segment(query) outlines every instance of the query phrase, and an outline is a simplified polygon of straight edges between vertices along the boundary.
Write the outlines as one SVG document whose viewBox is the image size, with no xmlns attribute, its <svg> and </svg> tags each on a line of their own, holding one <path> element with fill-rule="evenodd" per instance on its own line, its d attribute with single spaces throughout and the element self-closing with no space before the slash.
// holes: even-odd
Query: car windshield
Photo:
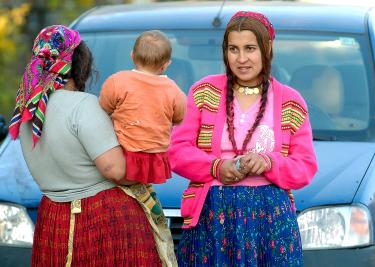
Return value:
<svg viewBox="0 0 375 267">
<path fill-rule="evenodd" d="M 301 93 L 307 103 L 315 140 L 370 141 L 374 140 L 374 95 L 369 85 L 374 83 L 374 72 L 370 49 L 367 39 L 361 35 L 322 33 L 317 34 L 302 32 L 290 32 L 280 31 L 277 35 L 274 45 L 274 56 L 272 68 L 272 73 L 279 81 L 296 89 Z M 210 74 L 223 73 L 225 69 L 222 60 L 221 44 L 223 32 L 211 30 L 184 30 L 172 31 L 165 31 L 171 41 L 173 48 L 172 62 L 166 74 L 175 81 L 186 92 L 193 83 L 203 77 Z M 110 74 L 123 69 L 130 69 L 134 67 L 129 56 L 135 40 L 140 32 L 132 31 L 125 32 L 112 32 L 86 33 L 82 36 L 91 49 L 95 57 L 95 64 L 98 75 L 96 81 L 89 84 L 89 91 L 98 95 L 102 83 Z"/>
</svg>

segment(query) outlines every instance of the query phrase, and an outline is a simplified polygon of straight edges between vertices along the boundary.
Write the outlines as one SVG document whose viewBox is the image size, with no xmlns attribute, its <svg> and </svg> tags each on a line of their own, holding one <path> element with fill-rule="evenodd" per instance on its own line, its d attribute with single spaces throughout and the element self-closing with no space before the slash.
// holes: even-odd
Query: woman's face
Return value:
<svg viewBox="0 0 375 267">
<path fill-rule="evenodd" d="M 228 36 L 228 44 L 227 57 L 230 69 L 237 78 L 237 80 L 241 85 L 254 86 L 260 83 L 262 80 L 259 74 L 261 73 L 263 67 L 262 60 L 262 55 L 256 37 L 254 33 L 248 30 L 244 30 L 239 32 L 235 31 L 230 32 Z"/>
</svg>

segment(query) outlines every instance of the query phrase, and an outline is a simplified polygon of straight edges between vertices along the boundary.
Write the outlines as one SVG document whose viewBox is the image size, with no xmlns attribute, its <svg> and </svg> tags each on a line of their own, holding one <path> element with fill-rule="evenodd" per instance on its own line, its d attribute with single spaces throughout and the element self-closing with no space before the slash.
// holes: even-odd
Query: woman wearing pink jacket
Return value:
<svg viewBox="0 0 375 267">
<path fill-rule="evenodd" d="M 222 45 L 226 74 L 208 76 L 194 84 L 189 92 L 187 114 L 182 125 L 176 127 L 173 133 L 170 151 L 172 169 L 178 174 L 185 177 L 191 181 L 183 195 L 181 213 L 184 218 L 183 235 L 177 252 L 179 266 L 302 266 L 303 262 L 301 242 L 291 189 L 299 189 L 309 184 L 317 169 L 317 165 L 312 140 L 312 132 L 305 102 L 299 93 L 293 89 L 280 83 L 271 75 L 272 45 L 275 35 L 274 28 L 267 18 L 259 13 L 242 11 L 235 14 L 227 25 Z"/>
</svg>

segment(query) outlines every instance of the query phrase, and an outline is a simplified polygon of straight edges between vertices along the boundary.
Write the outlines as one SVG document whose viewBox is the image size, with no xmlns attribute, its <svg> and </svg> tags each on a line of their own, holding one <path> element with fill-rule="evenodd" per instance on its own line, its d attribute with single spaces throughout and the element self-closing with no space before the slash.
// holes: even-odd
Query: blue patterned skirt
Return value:
<svg viewBox="0 0 375 267">
<path fill-rule="evenodd" d="M 196 227 L 184 230 L 177 252 L 179 267 L 192 266 L 218 266 L 222 267 L 243 266 L 303 266 L 302 246 L 295 212 L 286 191 L 273 185 L 255 187 L 241 186 L 215 186 L 211 187 L 206 198 L 199 221 Z"/>
</svg>

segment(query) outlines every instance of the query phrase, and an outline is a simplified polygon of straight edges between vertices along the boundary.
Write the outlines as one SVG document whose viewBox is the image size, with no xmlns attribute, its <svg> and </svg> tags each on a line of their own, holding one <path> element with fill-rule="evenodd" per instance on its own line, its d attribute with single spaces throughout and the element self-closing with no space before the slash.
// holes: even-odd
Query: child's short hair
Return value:
<svg viewBox="0 0 375 267">
<path fill-rule="evenodd" d="M 136 39 L 133 50 L 133 59 L 135 64 L 139 64 L 143 66 L 148 66 L 154 69 L 162 67 L 164 63 L 168 62 L 171 58 L 172 49 L 171 44 L 169 40 L 166 35 L 162 32 L 157 30 L 153 30 L 149 31 L 145 31 Z"/>
</svg>

